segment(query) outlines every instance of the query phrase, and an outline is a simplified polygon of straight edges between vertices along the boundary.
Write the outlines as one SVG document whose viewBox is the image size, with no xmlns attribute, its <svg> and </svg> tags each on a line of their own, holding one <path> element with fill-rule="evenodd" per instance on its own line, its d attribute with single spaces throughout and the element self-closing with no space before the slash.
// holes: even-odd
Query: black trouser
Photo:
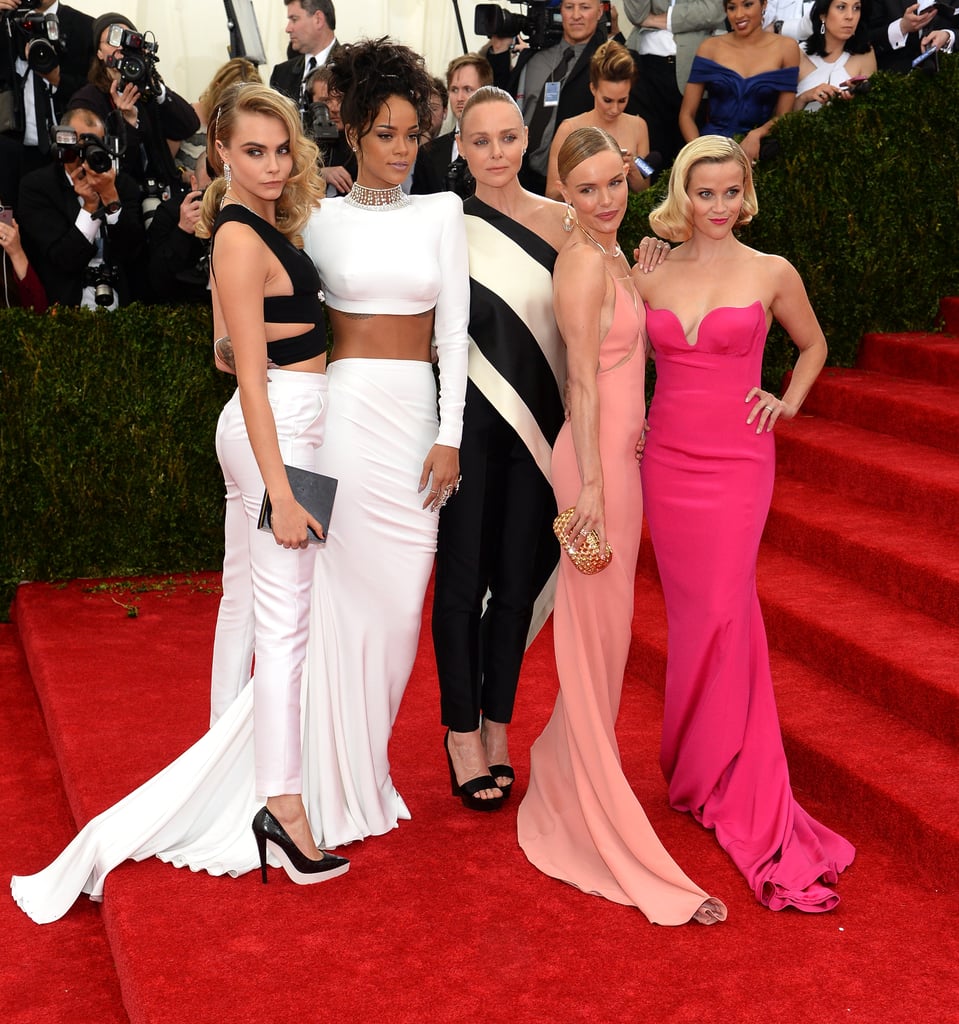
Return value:
<svg viewBox="0 0 959 1024">
<path fill-rule="evenodd" d="M 550 526 L 557 511 L 552 491 L 524 443 L 475 386 L 468 381 L 460 457 L 461 487 L 440 513 L 432 621 L 432 631 L 440 686 L 442 723 L 456 732 L 470 732 L 479 726 L 481 713 L 495 722 L 510 722 L 534 602 L 555 564 L 558 548 Z M 491 593 L 484 615 L 482 605 L 487 589 Z"/>
<path fill-rule="evenodd" d="M 661 153 L 664 168 L 670 166 L 684 143 L 678 119 L 683 96 L 677 85 L 675 56 L 637 55 L 639 74 L 631 92 L 636 104 L 635 112 L 647 122 L 650 140 L 650 150 Z"/>
</svg>

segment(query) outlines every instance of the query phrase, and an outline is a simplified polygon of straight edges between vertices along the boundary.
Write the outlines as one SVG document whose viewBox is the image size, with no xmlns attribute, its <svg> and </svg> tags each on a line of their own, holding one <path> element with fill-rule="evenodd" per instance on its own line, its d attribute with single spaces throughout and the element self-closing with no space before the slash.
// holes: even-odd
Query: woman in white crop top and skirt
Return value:
<svg viewBox="0 0 959 1024">
<path fill-rule="evenodd" d="M 342 94 L 341 114 L 359 165 L 356 182 L 347 196 L 324 200 L 306 229 L 305 244 L 319 271 L 334 339 L 328 374 L 330 406 L 318 469 L 340 480 L 337 498 L 350 513 L 334 517 L 329 539 L 317 562 L 305 680 L 311 705 L 309 718 L 322 726 L 308 733 L 311 802 L 307 809 L 321 846 L 330 847 L 389 831 L 410 814 L 391 777 L 387 743 L 416 655 L 425 593 L 434 558 L 439 511 L 458 486 L 458 457 L 467 372 L 469 290 L 467 249 L 461 201 L 450 193 L 409 197 L 400 188 L 415 159 L 421 135 L 429 123 L 430 79 L 419 56 L 387 39 L 344 46 L 332 70 L 331 88 Z M 439 374 L 439 403 L 430 347 L 434 337 Z"/>
</svg>

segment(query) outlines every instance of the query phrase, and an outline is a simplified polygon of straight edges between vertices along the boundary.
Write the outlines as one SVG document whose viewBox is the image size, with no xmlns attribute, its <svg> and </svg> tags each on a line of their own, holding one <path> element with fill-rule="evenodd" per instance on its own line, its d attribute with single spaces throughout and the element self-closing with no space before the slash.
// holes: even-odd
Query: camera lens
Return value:
<svg viewBox="0 0 959 1024">
<path fill-rule="evenodd" d="M 86 152 L 85 162 L 92 172 L 99 174 L 103 174 L 108 172 L 112 166 L 112 160 L 109 153 L 101 149 L 91 149 Z"/>
</svg>

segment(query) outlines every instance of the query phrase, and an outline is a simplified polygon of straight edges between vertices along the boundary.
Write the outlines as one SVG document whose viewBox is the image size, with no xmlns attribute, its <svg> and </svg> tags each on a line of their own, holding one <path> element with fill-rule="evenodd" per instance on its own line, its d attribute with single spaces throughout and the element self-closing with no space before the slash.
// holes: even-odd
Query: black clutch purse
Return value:
<svg viewBox="0 0 959 1024">
<path fill-rule="evenodd" d="M 338 480 L 321 474 L 286 465 L 285 469 L 295 500 L 323 526 L 325 536 L 329 534 L 331 517 Z M 258 528 L 272 533 L 272 505 L 268 493 L 265 492 L 258 521 Z M 326 539 L 318 537 L 312 529 L 308 527 L 308 538 L 311 543 L 323 543 Z"/>
</svg>

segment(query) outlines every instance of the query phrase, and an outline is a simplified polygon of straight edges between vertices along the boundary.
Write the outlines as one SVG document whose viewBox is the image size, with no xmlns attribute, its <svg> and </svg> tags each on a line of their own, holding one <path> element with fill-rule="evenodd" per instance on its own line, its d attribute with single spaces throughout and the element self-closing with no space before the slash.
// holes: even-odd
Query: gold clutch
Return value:
<svg viewBox="0 0 959 1024">
<path fill-rule="evenodd" d="M 562 547 L 576 568 L 585 575 L 597 574 L 611 563 L 613 552 L 611 547 L 607 542 L 605 552 L 601 552 L 599 537 L 595 530 L 590 530 L 580 538 L 581 542 L 577 547 L 573 547 L 567 535 L 569 524 L 576 510 L 572 507 L 558 514 L 553 523 L 553 530 Z"/>
</svg>

